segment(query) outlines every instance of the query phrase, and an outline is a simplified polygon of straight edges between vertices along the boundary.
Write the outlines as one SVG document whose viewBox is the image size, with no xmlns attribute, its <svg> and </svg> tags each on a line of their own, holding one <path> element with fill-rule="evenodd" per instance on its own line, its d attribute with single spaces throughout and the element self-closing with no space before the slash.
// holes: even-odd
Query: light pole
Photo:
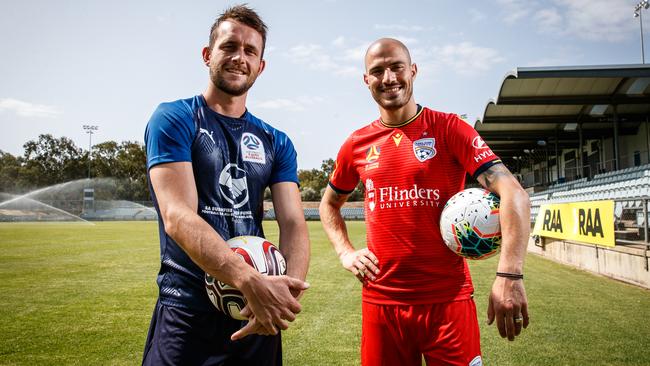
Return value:
<svg viewBox="0 0 650 366">
<path fill-rule="evenodd" d="M 644 45 L 643 25 L 642 10 L 644 9 L 648 9 L 650 6 L 650 2 L 647 0 L 642 0 L 635 6 L 634 17 L 639 17 L 640 27 L 641 41 L 642 63 L 645 64 Z"/>
<path fill-rule="evenodd" d="M 89 136 L 89 140 L 88 161 L 88 178 L 90 181 L 91 175 L 91 157 L 92 141 L 92 137 L 93 133 L 98 130 L 98 126 L 96 125 L 83 125 L 83 128 Z"/>
</svg>

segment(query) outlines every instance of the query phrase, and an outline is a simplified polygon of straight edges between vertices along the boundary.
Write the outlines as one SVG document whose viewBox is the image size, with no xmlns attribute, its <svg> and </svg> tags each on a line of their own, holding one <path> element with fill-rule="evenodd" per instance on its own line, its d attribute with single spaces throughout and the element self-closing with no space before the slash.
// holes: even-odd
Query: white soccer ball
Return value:
<svg viewBox="0 0 650 366">
<path fill-rule="evenodd" d="M 249 236 L 239 236 L 229 239 L 227 243 L 235 254 L 262 274 L 267 275 L 282 275 L 286 274 L 286 263 L 285 259 L 277 248 L 272 243 L 261 237 Z M 216 279 L 206 273 L 205 276 L 205 286 L 210 299 L 217 309 L 235 319 L 242 320 L 247 320 L 240 313 L 248 301 L 239 290 Z"/>
<path fill-rule="evenodd" d="M 487 190 L 476 188 L 470 188 L 457 193 L 449 199 L 444 208 L 440 220 L 440 228 L 443 240 L 448 247 L 457 254 L 468 259 L 484 259 L 492 256 L 497 253 L 501 243 L 501 233 L 499 219 L 500 198 Z"/>
</svg>

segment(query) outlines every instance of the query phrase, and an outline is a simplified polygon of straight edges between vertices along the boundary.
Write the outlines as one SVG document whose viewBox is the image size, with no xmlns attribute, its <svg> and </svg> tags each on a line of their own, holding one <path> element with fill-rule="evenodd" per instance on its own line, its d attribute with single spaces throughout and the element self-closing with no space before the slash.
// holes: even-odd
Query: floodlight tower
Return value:
<svg viewBox="0 0 650 366">
<path fill-rule="evenodd" d="M 633 14 L 635 18 L 639 18 L 640 29 L 641 39 L 641 47 L 642 59 L 642 63 L 645 64 L 644 44 L 643 25 L 642 10 L 646 9 L 647 10 L 650 6 L 650 2 L 647 0 L 641 0 L 635 7 L 634 14 Z"/>
<path fill-rule="evenodd" d="M 96 125 L 83 125 L 83 128 L 89 136 L 89 140 L 88 159 L 88 178 L 90 181 L 91 175 L 91 159 L 92 139 L 92 135 L 98 130 L 98 126 Z"/>
</svg>

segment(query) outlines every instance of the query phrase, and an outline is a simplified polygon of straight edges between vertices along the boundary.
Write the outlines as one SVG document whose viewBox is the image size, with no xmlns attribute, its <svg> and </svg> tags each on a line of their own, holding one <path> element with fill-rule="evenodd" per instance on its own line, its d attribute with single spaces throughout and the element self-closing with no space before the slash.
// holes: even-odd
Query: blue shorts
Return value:
<svg viewBox="0 0 650 366">
<path fill-rule="evenodd" d="M 240 365 L 244 366 L 248 365 L 273 366 L 282 364 L 281 338 L 280 334 L 273 336 L 250 335 L 240 340 L 233 342 L 229 337 L 246 323 L 226 316 L 218 311 L 200 312 L 169 306 L 162 305 L 158 300 L 153 314 L 145 346 L 142 365 Z"/>
</svg>

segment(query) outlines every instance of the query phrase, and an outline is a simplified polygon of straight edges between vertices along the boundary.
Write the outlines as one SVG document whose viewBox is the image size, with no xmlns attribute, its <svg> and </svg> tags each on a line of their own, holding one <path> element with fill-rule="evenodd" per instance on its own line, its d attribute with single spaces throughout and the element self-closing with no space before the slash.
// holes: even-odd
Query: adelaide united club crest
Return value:
<svg viewBox="0 0 650 366">
<path fill-rule="evenodd" d="M 423 162 L 432 158 L 436 155 L 437 152 L 435 148 L 435 138 L 423 138 L 413 142 L 413 149 L 415 157 L 421 162 Z"/>
</svg>

